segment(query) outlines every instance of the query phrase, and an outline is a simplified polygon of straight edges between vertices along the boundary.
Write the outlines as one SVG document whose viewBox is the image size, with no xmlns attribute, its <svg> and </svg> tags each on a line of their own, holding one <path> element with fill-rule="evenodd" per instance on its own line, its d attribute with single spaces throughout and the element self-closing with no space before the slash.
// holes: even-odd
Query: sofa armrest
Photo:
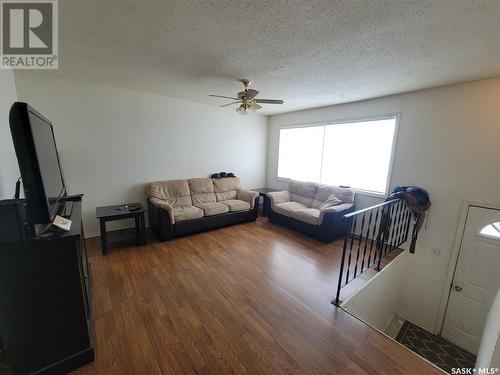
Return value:
<svg viewBox="0 0 500 375">
<path fill-rule="evenodd" d="M 255 192 L 243 189 L 238 189 L 237 192 L 237 199 L 245 201 L 249 203 L 250 204 L 250 208 L 252 209 L 254 208 L 256 199 L 259 195 L 257 192 Z"/>
<path fill-rule="evenodd" d="M 324 208 L 320 208 L 320 215 L 319 220 L 320 226 L 323 221 L 323 219 L 326 214 L 343 215 L 345 211 L 346 211 L 350 209 L 355 205 L 352 203 L 340 203 L 342 204 L 329 206 Z"/>
<path fill-rule="evenodd" d="M 175 222 L 173 211 L 173 206 L 164 201 L 157 198 L 150 198 L 151 203 L 155 205 L 157 208 L 161 208 L 165 210 L 168 214 L 171 223 L 174 224 Z"/>
<path fill-rule="evenodd" d="M 286 191 L 282 191 L 270 192 L 265 195 L 269 198 L 271 204 L 271 208 L 275 209 L 274 208 L 274 205 L 280 203 L 287 202 L 291 200 L 291 196 L 290 192 L 285 190 Z"/>
</svg>

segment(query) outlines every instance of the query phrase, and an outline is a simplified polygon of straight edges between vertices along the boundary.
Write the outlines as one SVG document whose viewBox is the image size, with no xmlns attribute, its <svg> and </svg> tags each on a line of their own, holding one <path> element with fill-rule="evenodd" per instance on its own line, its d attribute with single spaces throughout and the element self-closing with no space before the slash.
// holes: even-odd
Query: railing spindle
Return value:
<svg viewBox="0 0 500 375">
<path fill-rule="evenodd" d="M 342 287 L 342 278 L 346 256 L 346 253 L 348 241 L 348 233 L 350 233 L 350 229 L 352 224 L 352 219 L 351 217 L 347 219 L 347 224 L 346 236 L 344 237 L 344 241 L 342 255 L 341 261 L 340 270 L 338 281 L 338 285 L 335 300 L 332 302 L 336 305 L 339 306 L 340 302 L 340 291 Z"/>
<path fill-rule="evenodd" d="M 374 211 L 370 211 L 366 233 L 364 250 L 363 255 L 361 267 L 361 271 L 362 270 L 364 269 L 364 265 L 367 252 L 367 248 L 369 237 L 370 228 L 372 220 L 373 212 Z"/>
<path fill-rule="evenodd" d="M 344 215 L 347 228 L 344 240 L 336 295 L 333 303 L 338 306 L 340 302 L 340 296 L 341 288 L 373 266 L 375 270 L 380 271 L 382 258 L 394 249 L 399 247 L 407 241 L 411 220 L 411 213 L 403 200 L 396 199 Z"/>
<path fill-rule="evenodd" d="M 357 224 L 357 216 L 355 216 L 354 219 L 354 221 L 351 232 L 351 240 L 349 252 L 348 262 L 347 266 L 346 281 L 346 285 L 349 281 L 349 277 L 351 264 L 352 252 L 352 251 L 354 240 L 355 229 Z"/>
<path fill-rule="evenodd" d="M 398 236 L 398 243 L 400 243 L 400 244 L 404 242 L 404 237 L 406 225 L 408 211 L 409 211 L 407 207 L 405 205 L 403 208 L 402 220 L 401 221 L 400 228 L 400 232 Z"/>
<path fill-rule="evenodd" d="M 394 232 L 393 236 L 391 240 L 391 250 L 393 250 L 398 244 L 397 240 L 398 242 L 399 227 L 401 219 L 401 214 L 402 206 L 403 202 L 401 200 L 396 206 L 396 216 L 394 228 Z"/>
<path fill-rule="evenodd" d="M 398 220 L 396 226 L 397 224 L 397 229 L 395 237 L 395 246 L 399 245 L 401 229 L 403 223 L 405 208 L 404 203 L 401 201 L 399 205 Z"/>
<path fill-rule="evenodd" d="M 380 223 L 382 219 L 381 209 L 379 208 L 378 210 L 374 210 L 376 211 L 375 218 L 375 222 L 373 226 L 372 238 L 372 242 L 370 246 L 370 257 L 372 253 L 373 244 L 375 243 L 375 250 L 373 253 L 373 259 L 369 262 L 369 266 L 375 263 L 375 259 L 377 255 L 377 241 L 376 234 L 380 229 Z"/>
<path fill-rule="evenodd" d="M 394 216 L 395 206 L 397 205 L 391 205 L 390 207 L 389 222 L 388 222 L 386 227 L 387 233 L 387 237 L 385 240 L 385 245 L 384 249 L 383 256 L 387 255 L 387 253 L 391 251 L 390 247 L 390 243 L 393 232 L 394 226 L 392 225 L 394 221 Z"/>
<path fill-rule="evenodd" d="M 361 224 L 360 232 L 359 237 L 357 252 L 355 264 L 354 275 L 355 278 L 357 275 L 357 271 L 359 262 L 359 258 L 361 250 L 361 245 L 363 236 L 363 232 L 365 221 L 365 217 L 366 213 L 363 213 Z"/>
<path fill-rule="evenodd" d="M 406 243 L 408 239 L 408 235 L 411 222 L 411 212 L 408 208 L 407 213 L 407 219 L 405 232 L 404 241 L 401 243 Z"/>
</svg>

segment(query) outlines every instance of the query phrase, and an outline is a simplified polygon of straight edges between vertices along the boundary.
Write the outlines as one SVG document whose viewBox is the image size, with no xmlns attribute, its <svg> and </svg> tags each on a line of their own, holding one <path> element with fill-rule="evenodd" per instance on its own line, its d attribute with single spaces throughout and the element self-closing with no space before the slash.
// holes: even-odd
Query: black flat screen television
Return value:
<svg viewBox="0 0 500 375">
<path fill-rule="evenodd" d="M 59 160 L 53 129 L 51 122 L 25 103 L 15 102 L 11 108 L 9 118 L 11 132 L 21 174 L 25 197 L 27 202 L 28 214 L 33 224 L 45 224 L 50 223 L 58 212 L 62 198 L 66 196 L 66 191 Z"/>
</svg>

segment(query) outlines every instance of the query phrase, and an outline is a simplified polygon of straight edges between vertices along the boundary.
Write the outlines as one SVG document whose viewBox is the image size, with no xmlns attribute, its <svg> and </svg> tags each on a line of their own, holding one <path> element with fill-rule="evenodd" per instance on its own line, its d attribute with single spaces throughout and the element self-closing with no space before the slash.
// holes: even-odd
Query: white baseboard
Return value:
<svg viewBox="0 0 500 375">
<path fill-rule="evenodd" d="M 92 233 L 85 233 L 85 239 L 94 238 L 94 237 L 98 237 L 100 236 L 100 232 L 96 232 Z"/>
</svg>

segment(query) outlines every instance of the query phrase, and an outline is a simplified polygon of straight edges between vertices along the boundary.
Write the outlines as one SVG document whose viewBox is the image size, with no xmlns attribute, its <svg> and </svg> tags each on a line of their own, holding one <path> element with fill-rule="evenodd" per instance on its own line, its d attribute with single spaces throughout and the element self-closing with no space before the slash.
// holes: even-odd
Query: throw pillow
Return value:
<svg viewBox="0 0 500 375">
<path fill-rule="evenodd" d="M 327 200 L 318 207 L 321 210 L 323 210 L 330 207 L 339 205 L 343 202 L 333 194 L 329 196 Z"/>
</svg>

